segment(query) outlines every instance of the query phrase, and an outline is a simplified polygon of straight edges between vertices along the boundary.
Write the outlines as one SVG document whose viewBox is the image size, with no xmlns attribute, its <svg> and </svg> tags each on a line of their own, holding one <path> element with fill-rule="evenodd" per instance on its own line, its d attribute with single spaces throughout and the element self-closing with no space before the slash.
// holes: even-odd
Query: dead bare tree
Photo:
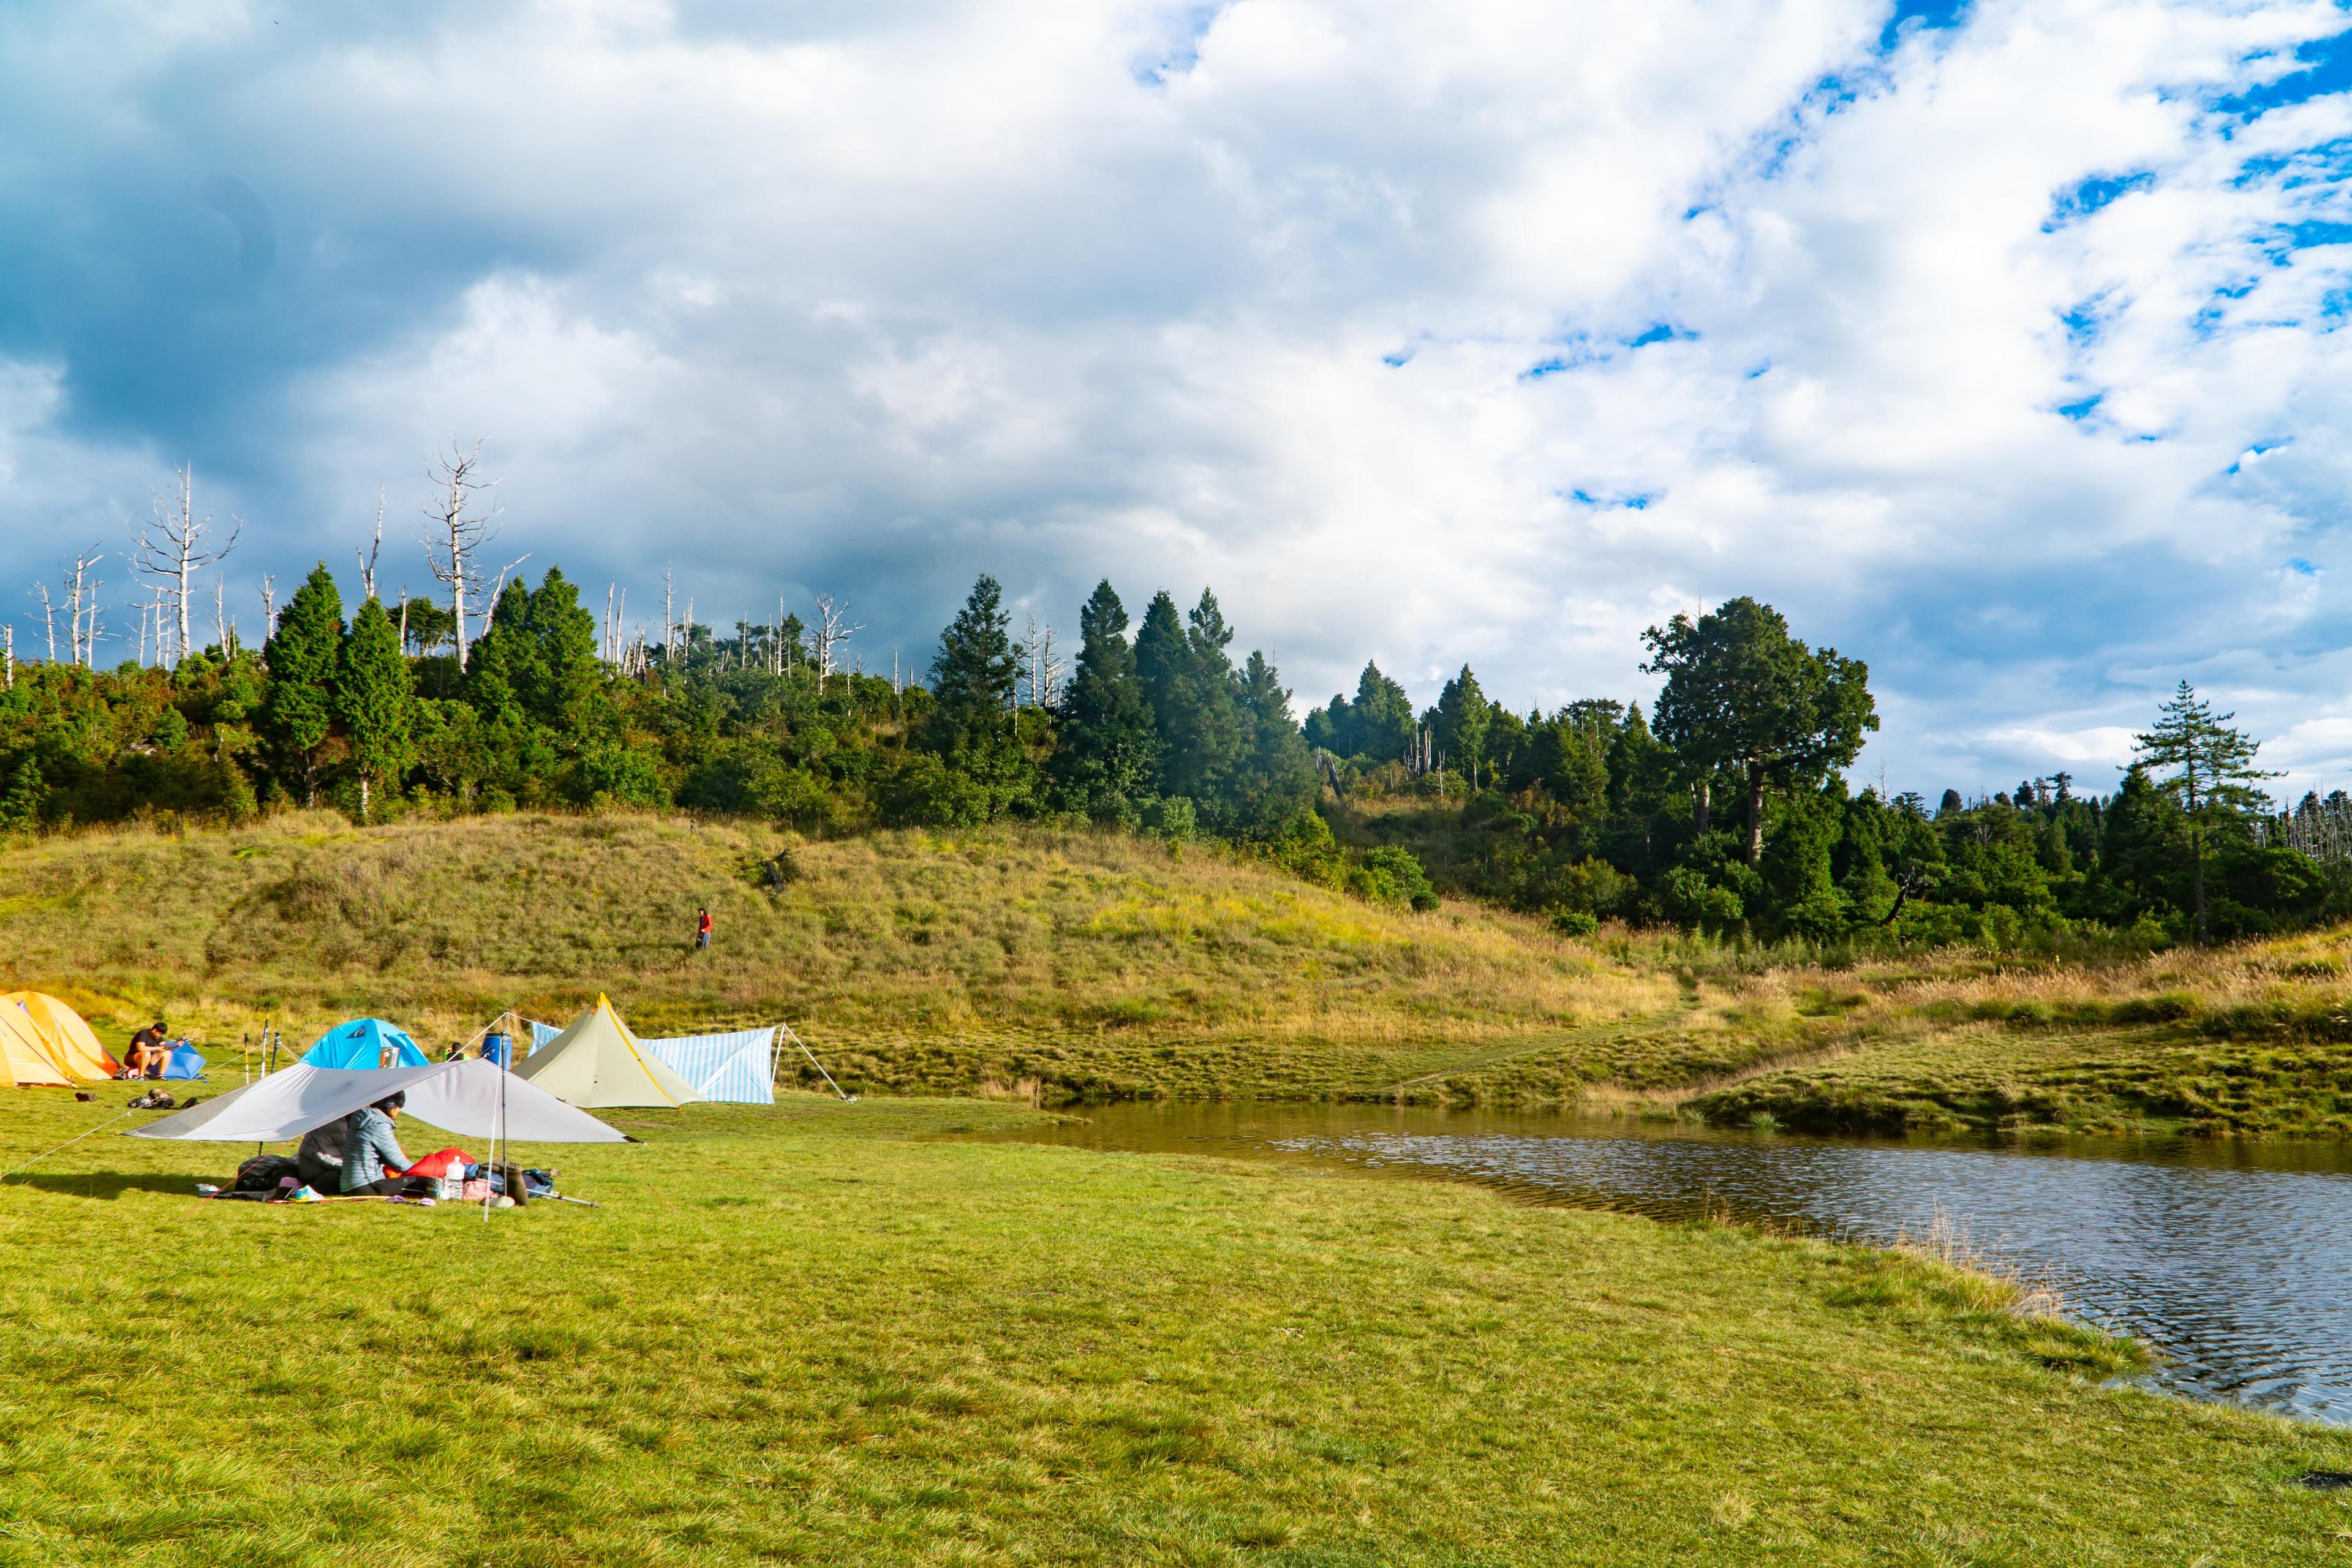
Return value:
<svg viewBox="0 0 2352 1568">
<path fill-rule="evenodd" d="M 453 437 L 448 454 L 436 453 L 428 459 L 426 472 L 436 488 L 436 495 L 424 508 L 429 529 L 423 538 L 433 575 L 451 589 L 457 668 L 465 669 L 467 656 L 467 595 L 476 552 L 496 534 L 492 524 L 502 509 L 489 503 L 484 494 L 499 481 L 483 478 L 480 467 L 481 439 L 466 450 Z"/>
<path fill-rule="evenodd" d="M 675 637 L 673 615 L 674 605 L 674 571 L 666 564 L 664 581 L 664 602 L 663 643 L 666 662 L 674 657 Z"/>
<path fill-rule="evenodd" d="M 0 689 L 13 689 L 15 658 L 15 630 L 13 621 L 0 626 Z"/>
<path fill-rule="evenodd" d="M 614 656 L 614 597 L 617 588 L 616 580 L 608 580 L 607 598 L 599 646 L 600 658 L 606 662 L 613 662 Z"/>
<path fill-rule="evenodd" d="M 531 556 L 528 552 L 526 555 L 508 563 L 500 569 L 491 594 L 481 613 L 480 627 L 477 637 L 486 636 L 493 624 L 498 603 L 509 575 Z"/>
<path fill-rule="evenodd" d="M 812 630 L 814 646 L 812 651 L 818 676 L 818 689 L 821 694 L 833 668 L 835 657 L 856 633 L 864 629 L 863 623 L 850 624 L 846 618 L 851 606 L 847 602 L 837 603 L 834 595 L 819 595 L 813 596 L 817 620 Z"/>
<path fill-rule="evenodd" d="M 99 614 L 98 591 L 104 584 L 92 574 L 92 570 L 103 558 L 102 547 L 95 545 L 73 557 L 70 567 L 60 566 L 60 583 L 68 596 L 69 610 L 68 640 L 69 659 L 73 664 L 88 667 L 92 663 Z"/>
<path fill-rule="evenodd" d="M 363 553 L 354 550 L 360 563 L 364 600 L 377 598 L 377 562 L 380 555 L 385 503 L 385 489 L 380 486 L 378 508 L 370 548 Z"/>
<path fill-rule="evenodd" d="M 226 582 L 224 574 L 215 581 L 215 607 L 216 641 L 224 658 L 234 658 L 236 652 L 235 625 L 226 611 Z"/>
<path fill-rule="evenodd" d="M 43 603 L 47 648 L 47 661 L 53 664 L 57 662 L 54 626 L 54 606 L 46 584 L 37 584 L 34 591 L 39 595 Z"/>
<path fill-rule="evenodd" d="M 264 574 L 259 591 L 264 601 L 265 615 L 263 634 L 265 641 L 274 635 L 275 626 L 274 574 Z"/>
<path fill-rule="evenodd" d="M 1033 640 L 1033 689 L 1037 706 L 1051 710 L 1058 707 L 1066 669 L 1065 658 L 1055 647 L 1055 634 L 1050 625 L 1045 625 Z"/>
<path fill-rule="evenodd" d="M 132 567 L 164 587 L 176 619 L 177 647 L 159 647 L 159 662 L 175 664 L 187 654 L 190 643 L 190 604 L 192 578 L 198 568 L 217 564 L 233 550 L 241 532 L 242 521 L 233 515 L 231 535 L 215 550 L 205 549 L 214 520 L 209 512 L 199 518 L 193 510 L 193 463 L 174 470 L 178 481 L 177 496 L 155 495 L 153 518 L 146 527 L 134 529 Z"/>
</svg>

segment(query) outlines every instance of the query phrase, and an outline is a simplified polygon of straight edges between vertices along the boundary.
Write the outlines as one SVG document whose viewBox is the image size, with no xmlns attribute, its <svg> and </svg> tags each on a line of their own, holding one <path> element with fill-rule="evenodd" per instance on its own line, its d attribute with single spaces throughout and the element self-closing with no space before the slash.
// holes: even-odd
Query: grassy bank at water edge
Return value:
<svg viewBox="0 0 2352 1568">
<path fill-rule="evenodd" d="M 190 1184 L 224 1174 L 238 1150 L 92 1137 L 0 1189 L 0 1564 L 422 1568 L 808 1563 L 1415 1564 L 2289 1563 L 2338 1561 L 2352 1507 L 2295 1483 L 2307 1468 L 2352 1468 L 2352 1435 L 2097 1385 L 2128 1353 L 2084 1331 L 2020 1313 L 2014 1291 L 1927 1260 L 1740 1231 L 1514 1205 L 1485 1190 L 1199 1160 L 940 1140 L 940 1132 L 1011 1126 L 1033 1112 L 971 1101 L 838 1104 L 795 1095 L 781 1108 L 613 1113 L 645 1146 L 535 1151 L 600 1209 L 543 1204 L 520 1212 L 197 1202 Z M 34 1089 L 0 1094 L 0 1164 L 12 1164 L 114 1112 Z"/>
</svg>

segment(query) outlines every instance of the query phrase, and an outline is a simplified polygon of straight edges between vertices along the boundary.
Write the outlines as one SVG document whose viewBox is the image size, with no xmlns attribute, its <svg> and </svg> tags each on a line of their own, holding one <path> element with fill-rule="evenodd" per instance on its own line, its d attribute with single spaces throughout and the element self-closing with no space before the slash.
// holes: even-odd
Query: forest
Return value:
<svg viewBox="0 0 2352 1568">
<path fill-rule="evenodd" d="M 0 702 L 0 835 L 127 821 L 232 822 L 288 806 L 332 805 L 362 824 L 415 816 L 618 805 L 763 816 L 814 836 L 903 826 L 965 827 L 1008 819 L 1078 820 L 1272 858 L 1304 879 L 1386 902 L 1430 909 L 1443 891 L 1494 900 L 1586 935 L 1605 921 L 1673 926 L 1726 940 L 1886 949 L 1961 942 L 2002 949 L 2092 937 L 2152 947 L 2282 930 L 2352 912 L 2342 794 L 2280 814 L 2261 789 L 2254 745 L 2184 684 L 2139 739 L 2138 758 L 2111 792 L 2080 791 L 2063 772 L 1978 800 L 1854 789 L 1845 773 L 1877 720 L 1864 663 L 1805 643 L 1770 606 L 1743 597 L 1646 632 L 1647 670 L 1663 678 L 1653 709 L 1603 697 L 1520 713 L 1488 697 L 1466 665 L 1424 710 L 1375 665 L 1299 723 L 1278 671 L 1261 650 L 1243 657 L 1213 591 L 1184 611 L 1162 590 L 1135 620 L 1107 580 L 1080 606 L 1078 647 L 1066 670 L 1048 632 L 1017 636 L 995 580 L 980 577 L 920 682 L 838 668 L 843 630 L 826 600 L 814 626 L 793 616 L 727 628 L 666 621 L 659 646 L 619 643 L 559 569 L 505 582 L 480 617 L 423 601 L 347 600 L 322 563 L 281 607 L 258 650 L 235 639 L 100 670 L 89 657 L 8 661 Z"/>
</svg>

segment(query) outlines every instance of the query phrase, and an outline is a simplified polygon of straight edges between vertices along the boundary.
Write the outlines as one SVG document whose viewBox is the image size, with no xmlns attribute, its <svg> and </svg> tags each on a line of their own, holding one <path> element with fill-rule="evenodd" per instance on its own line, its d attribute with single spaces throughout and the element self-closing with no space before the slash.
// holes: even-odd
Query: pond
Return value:
<svg viewBox="0 0 2352 1568">
<path fill-rule="evenodd" d="M 1443 1111 L 1387 1106 L 1218 1103 L 1126 1103 L 1084 1109 L 1084 1121 L 1024 1133 L 1023 1138 L 1110 1150 L 1179 1152 L 1316 1162 L 1382 1173 L 1475 1180 L 1529 1201 L 1612 1208 L 1675 1220 L 1727 1211 L 1731 1217 L 1880 1244 L 1955 1228 L 1986 1259 L 2057 1290 L 2077 1321 L 2135 1335 L 2163 1358 L 2145 1384 L 2191 1397 L 2227 1401 L 2335 1424 L 2352 1424 L 2352 1146 L 2336 1143 L 2256 1144 L 2074 1139 L 2002 1146 L 1917 1141 L 1844 1141 L 1534 1114 Z"/>
</svg>

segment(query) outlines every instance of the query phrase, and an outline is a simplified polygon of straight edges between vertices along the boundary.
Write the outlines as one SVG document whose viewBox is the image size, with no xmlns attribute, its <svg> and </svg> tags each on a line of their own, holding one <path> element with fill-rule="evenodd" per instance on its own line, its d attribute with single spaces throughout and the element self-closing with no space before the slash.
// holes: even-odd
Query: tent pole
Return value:
<svg viewBox="0 0 2352 1568">
<path fill-rule="evenodd" d="M 848 1096 L 833 1079 L 803 1040 L 793 1031 L 788 1023 L 780 1026 L 799 1047 L 844 1102 L 851 1100 L 856 1097 Z"/>
</svg>

